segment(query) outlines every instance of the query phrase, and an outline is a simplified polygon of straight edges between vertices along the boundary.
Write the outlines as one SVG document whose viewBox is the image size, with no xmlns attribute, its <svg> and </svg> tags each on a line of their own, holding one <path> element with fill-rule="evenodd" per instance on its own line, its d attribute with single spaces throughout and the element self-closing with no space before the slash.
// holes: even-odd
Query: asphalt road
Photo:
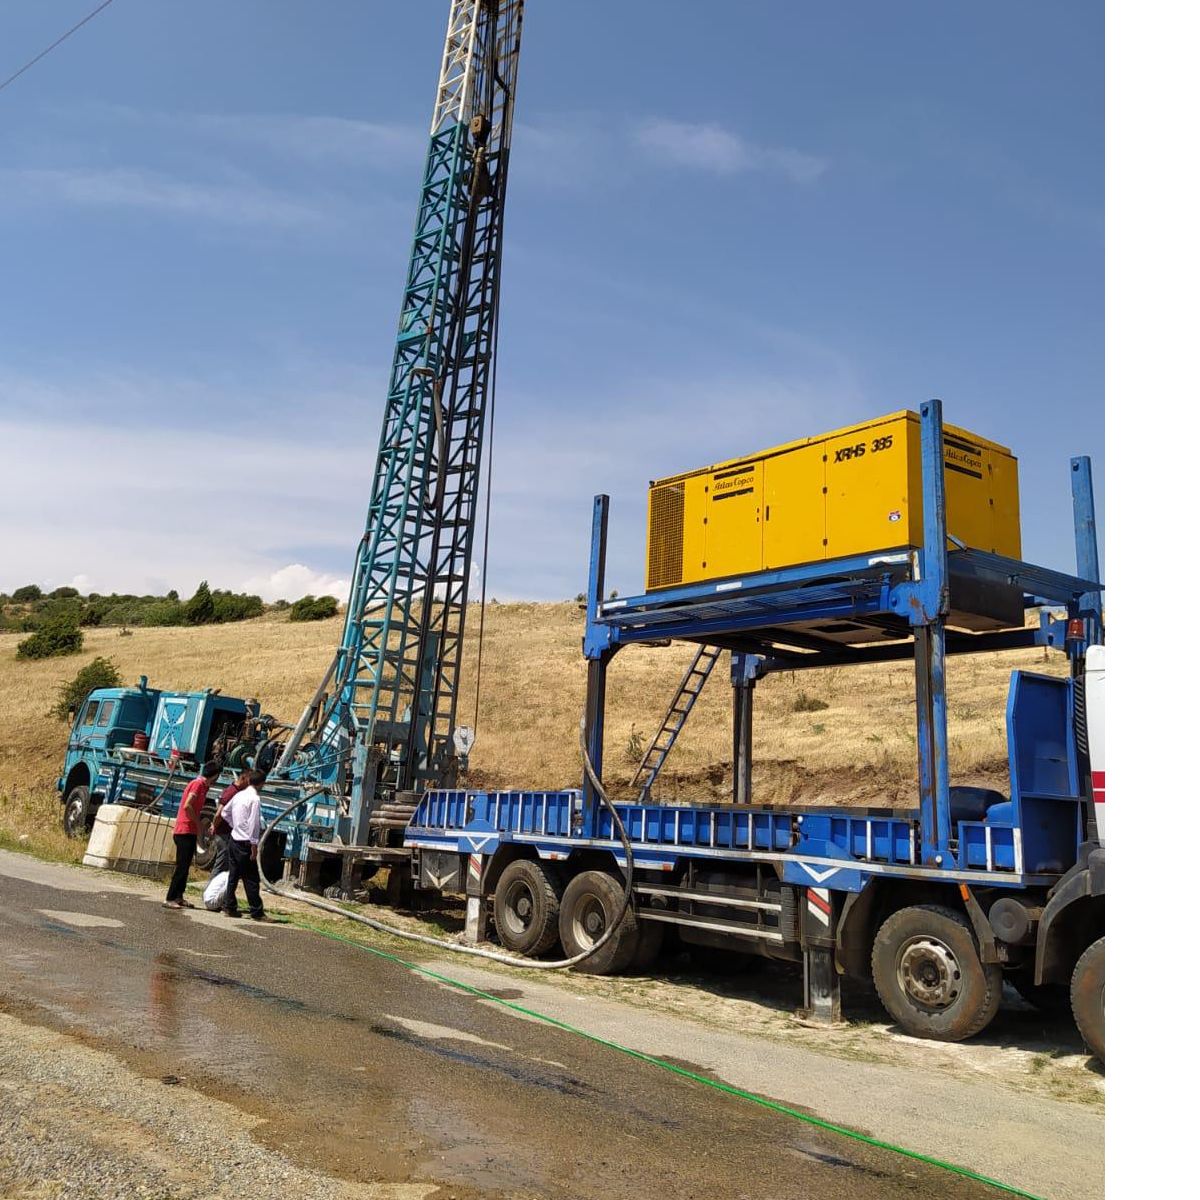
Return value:
<svg viewBox="0 0 1200 1200">
<path fill-rule="evenodd" d="M 807 1197 L 996 1197 L 996 1190 L 779 1115 L 412 973 L 389 961 L 284 925 L 261 925 L 206 913 L 165 911 L 153 899 L 69 868 L 8 869 L 0 861 L 0 1009 L 25 1024 L 65 1033 L 79 1046 L 105 1052 L 146 1081 L 178 1083 L 166 1094 L 228 1103 L 254 1119 L 253 1139 L 297 1166 L 356 1184 L 425 1184 L 432 1196 L 730 1198 L 797 1200 Z"/>
</svg>

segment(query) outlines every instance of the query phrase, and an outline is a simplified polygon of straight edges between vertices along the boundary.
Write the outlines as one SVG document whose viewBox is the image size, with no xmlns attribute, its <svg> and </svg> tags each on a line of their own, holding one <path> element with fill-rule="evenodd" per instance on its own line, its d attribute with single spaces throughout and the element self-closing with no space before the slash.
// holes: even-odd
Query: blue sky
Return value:
<svg viewBox="0 0 1200 1200">
<path fill-rule="evenodd" d="M 1103 482 L 1103 12 L 1094 2 L 834 4 L 792 0 L 529 0 L 506 231 L 489 591 L 502 597 L 567 598 L 584 588 L 591 495 L 611 493 L 610 582 L 624 592 L 641 591 L 646 480 L 941 397 L 949 420 L 1013 447 L 1020 458 L 1026 558 L 1072 568 L 1067 457 L 1090 452 Z M 118 0 L 0 96 L 0 588 L 77 579 L 90 590 L 190 590 L 198 580 L 290 597 L 345 582 L 362 525 L 445 23 L 446 1 Z M 11 0 L 0 8 L 0 77 L 9 74 L 88 10 L 87 0 Z"/>
</svg>

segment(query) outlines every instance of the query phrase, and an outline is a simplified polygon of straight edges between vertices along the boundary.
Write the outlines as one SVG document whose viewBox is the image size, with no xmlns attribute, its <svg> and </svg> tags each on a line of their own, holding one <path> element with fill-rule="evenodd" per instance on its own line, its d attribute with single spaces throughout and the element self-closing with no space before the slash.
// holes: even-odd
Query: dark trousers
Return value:
<svg viewBox="0 0 1200 1200">
<path fill-rule="evenodd" d="M 229 875 L 224 909 L 229 912 L 237 912 L 237 898 L 236 891 L 239 881 L 243 883 L 249 910 L 252 916 L 260 915 L 264 912 L 260 891 L 260 878 L 257 862 L 251 858 L 251 843 L 230 837 L 229 848 Z"/>
<path fill-rule="evenodd" d="M 167 895 L 167 901 L 178 901 L 184 896 L 189 872 L 196 851 L 197 839 L 196 834 L 181 834 L 177 833 L 173 835 L 176 848 L 176 864 Z"/>
<path fill-rule="evenodd" d="M 212 838 L 214 849 L 213 858 L 210 867 L 210 877 L 230 869 L 230 857 L 229 850 L 230 836 L 226 834 L 214 834 Z"/>
</svg>

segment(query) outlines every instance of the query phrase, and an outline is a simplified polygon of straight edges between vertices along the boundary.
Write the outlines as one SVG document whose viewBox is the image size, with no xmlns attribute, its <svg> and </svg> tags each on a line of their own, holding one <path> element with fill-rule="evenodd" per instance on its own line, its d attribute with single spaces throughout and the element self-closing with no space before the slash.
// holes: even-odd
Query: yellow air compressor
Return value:
<svg viewBox="0 0 1200 1200">
<path fill-rule="evenodd" d="M 908 410 L 846 428 L 651 482 L 648 509 L 647 590 L 658 589 L 803 564 L 917 547 L 922 542 L 922 502 L 919 416 Z M 1020 559 L 1020 534 L 1017 461 L 1010 449 L 948 424 L 943 430 L 948 533 L 966 546 Z"/>
</svg>

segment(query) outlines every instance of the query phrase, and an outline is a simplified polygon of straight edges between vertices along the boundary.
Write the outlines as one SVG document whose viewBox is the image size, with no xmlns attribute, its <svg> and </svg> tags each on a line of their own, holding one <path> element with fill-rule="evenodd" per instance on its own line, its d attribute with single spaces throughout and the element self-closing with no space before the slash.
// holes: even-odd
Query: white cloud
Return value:
<svg viewBox="0 0 1200 1200">
<path fill-rule="evenodd" d="M 187 432 L 142 427 L 15 419 L 6 403 L 0 422 L 0 526 L 4 531 L 5 554 L 0 559 L 0 591 L 37 578 L 55 586 L 68 578 L 85 576 L 90 590 L 160 594 L 172 588 L 186 595 L 204 578 L 213 586 L 240 590 L 247 580 L 265 580 L 297 561 L 296 549 L 287 540 L 302 537 L 304 558 L 313 555 L 350 566 L 361 519 L 359 508 L 369 456 L 317 441 L 303 443 L 268 427 L 251 439 L 225 433 Z M 328 592 L 340 577 L 313 570 L 312 581 L 329 580 Z M 98 394 L 97 412 L 111 411 Z"/>
<path fill-rule="evenodd" d="M 295 600 L 307 595 L 333 595 L 343 603 L 349 598 L 350 580 L 327 573 L 319 572 L 303 564 L 293 563 L 263 575 L 253 576 L 243 581 L 238 590 L 259 595 L 268 602 L 282 599 Z"/>
<path fill-rule="evenodd" d="M 399 161 L 424 155 L 428 142 L 428 131 L 410 123 L 384 123 L 327 115 L 249 113 L 217 114 L 151 111 L 122 106 L 100 106 L 90 110 L 102 121 L 116 121 L 168 131 L 178 138 L 216 141 L 228 147 L 243 145 L 302 160 L 390 170 Z"/>
<path fill-rule="evenodd" d="M 828 164 L 825 159 L 788 148 L 756 145 L 724 126 L 714 123 L 692 123 L 663 118 L 650 118 L 640 123 L 634 131 L 635 144 L 661 163 L 724 175 L 733 175 L 756 171 L 775 172 L 798 184 L 811 184 L 827 170 Z"/>
<path fill-rule="evenodd" d="M 37 205 L 60 204 L 97 208 L 132 208 L 191 218 L 204 218 L 226 224 L 269 226 L 284 228 L 308 228 L 328 222 L 331 214 L 322 208 L 296 200 L 292 196 L 245 179 L 215 181 L 184 180 L 158 171 L 136 168 L 74 168 L 0 168 L 0 196 Z"/>
</svg>

